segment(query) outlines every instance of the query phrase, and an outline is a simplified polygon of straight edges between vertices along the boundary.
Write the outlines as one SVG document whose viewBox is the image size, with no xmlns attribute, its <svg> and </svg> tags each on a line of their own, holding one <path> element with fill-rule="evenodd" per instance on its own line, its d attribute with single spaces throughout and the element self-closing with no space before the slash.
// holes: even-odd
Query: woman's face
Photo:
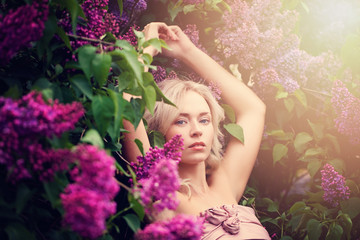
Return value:
<svg viewBox="0 0 360 240">
<path fill-rule="evenodd" d="M 194 91 L 188 91 L 177 105 L 179 110 L 178 114 L 170 126 L 165 135 L 167 141 L 177 134 L 181 134 L 184 141 L 184 149 L 182 153 L 182 157 L 181 164 L 194 164 L 206 160 L 210 155 L 214 134 L 211 112 L 209 106 L 203 97 Z"/>
</svg>

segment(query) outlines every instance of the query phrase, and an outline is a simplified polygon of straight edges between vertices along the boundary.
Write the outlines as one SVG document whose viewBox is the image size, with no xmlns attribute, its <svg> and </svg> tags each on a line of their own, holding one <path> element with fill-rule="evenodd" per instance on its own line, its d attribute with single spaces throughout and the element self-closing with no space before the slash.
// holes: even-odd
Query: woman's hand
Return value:
<svg viewBox="0 0 360 240">
<path fill-rule="evenodd" d="M 157 22 L 153 22 L 145 26 L 143 31 L 145 35 L 145 41 L 154 38 L 158 38 L 164 40 L 171 49 L 172 50 L 163 49 L 163 54 L 166 56 L 183 60 L 187 54 L 192 48 L 196 47 L 181 29 L 177 26 L 169 26 L 164 23 Z M 150 46 L 143 51 L 146 53 L 148 53 L 153 56 L 158 55 L 158 51 L 154 47 Z"/>
<path fill-rule="evenodd" d="M 171 30 L 169 26 L 168 27 L 165 23 L 157 22 L 153 22 L 148 24 L 144 27 L 143 32 L 145 36 L 145 40 L 149 40 L 155 38 L 161 39 L 165 41 L 170 41 L 168 40 L 174 41 L 178 40 L 178 38 L 176 34 Z M 158 50 L 156 50 L 153 46 L 149 46 L 144 49 L 144 52 L 149 54 L 154 57 L 158 54 Z"/>
</svg>

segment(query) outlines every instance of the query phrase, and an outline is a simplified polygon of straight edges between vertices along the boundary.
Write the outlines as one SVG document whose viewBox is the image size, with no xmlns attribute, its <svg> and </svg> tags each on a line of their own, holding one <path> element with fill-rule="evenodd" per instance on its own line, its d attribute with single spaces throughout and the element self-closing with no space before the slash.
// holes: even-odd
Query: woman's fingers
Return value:
<svg viewBox="0 0 360 240">
<path fill-rule="evenodd" d="M 178 40 L 178 38 L 176 34 L 171 30 L 171 28 L 164 23 L 160 22 L 152 22 L 154 23 L 150 23 L 145 26 L 143 31 L 147 40 L 153 38 L 160 38 L 166 40 L 170 39 L 173 40 Z"/>
</svg>

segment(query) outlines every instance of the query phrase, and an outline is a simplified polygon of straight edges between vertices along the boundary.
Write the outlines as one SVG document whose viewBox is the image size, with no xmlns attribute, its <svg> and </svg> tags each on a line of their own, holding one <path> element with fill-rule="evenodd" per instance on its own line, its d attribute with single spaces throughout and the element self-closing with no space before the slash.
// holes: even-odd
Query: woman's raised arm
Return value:
<svg viewBox="0 0 360 240">
<path fill-rule="evenodd" d="M 124 120 L 123 123 L 124 127 L 128 132 L 124 133 L 124 138 L 122 142 L 124 146 L 125 151 L 124 152 L 125 158 L 131 162 L 137 162 L 137 156 L 142 155 L 136 144 L 133 140 L 137 139 L 141 141 L 143 145 L 144 152 L 148 151 L 150 147 L 150 144 L 143 121 L 141 121 L 136 130 L 130 121 Z M 144 27 L 143 31 L 145 36 L 145 41 L 153 38 L 160 38 L 164 40 L 177 40 L 177 37 L 173 31 L 164 23 L 150 23 Z M 144 53 L 150 54 L 153 57 L 159 53 L 154 47 L 150 46 L 144 49 Z M 124 92 L 123 98 L 130 101 L 133 96 Z M 145 69 L 146 72 L 149 69 Z"/>
</svg>

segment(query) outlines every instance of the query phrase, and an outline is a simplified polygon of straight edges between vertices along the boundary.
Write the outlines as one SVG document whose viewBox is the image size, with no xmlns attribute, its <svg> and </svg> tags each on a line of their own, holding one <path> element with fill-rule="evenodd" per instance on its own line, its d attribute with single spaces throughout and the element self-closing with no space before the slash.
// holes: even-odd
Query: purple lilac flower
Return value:
<svg viewBox="0 0 360 240">
<path fill-rule="evenodd" d="M 337 172 L 335 170 L 333 166 L 329 164 L 326 164 L 321 171 L 322 181 L 321 185 L 324 191 L 323 199 L 327 202 L 333 207 L 334 207 L 338 206 L 340 201 L 345 200 L 349 198 L 350 192 L 349 188 L 345 185 L 345 178 Z"/>
<path fill-rule="evenodd" d="M 33 91 L 18 100 L 0 97 L 0 164 L 6 165 L 8 172 L 8 178 L 11 182 L 15 183 L 22 179 L 31 178 L 32 173 L 38 173 L 40 180 L 50 180 L 56 171 L 61 171 L 67 169 L 68 159 L 68 150 L 56 150 L 46 148 L 39 143 L 42 138 L 47 137 L 59 136 L 64 132 L 73 129 L 75 124 L 84 113 L 84 109 L 80 103 L 75 102 L 71 104 L 61 104 L 56 101 L 49 100 L 45 102 L 40 93 Z M 25 167 L 30 164 L 30 168 Z"/>
<path fill-rule="evenodd" d="M 215 34 L 219 42 L 220 49 L 226 58 L 235 57 L 241 66 L 246 69 L 251 69 L 255 68 L 257 64 L 268 61 L 277 50 L 277 48 L 282 41 L 284 37 L 288 35 L 296 23 L 297 15 L 295 11 L 282 11 L 281 8 L 282 5 L 280 0 L 256 0 L 251 2 L 240 0 L 235 0 L 230 4 L 232 11 L 224 13 L 223 18 L 225 25 L 216 29 Z"/>
<path fill-rule="evenodd" d="M 0 14 L 0 53 L 0 62 L 5 65 L 20 49 L 30 46 L 30 42 L 39 40 L 42 37 L 45 26 L 44 22 L 47 20 L 49 9 L 48 11 L 48 6 L 47 1 L 33 1 L 33 5 L 27 5 L 21 6 L 16 9 L 12 9 L 4 16 Z"/>
<path fill-rule="evenodd" d="M 119 190 L 119 187 L 114 177 L 115 169 L 115 159 L 106 154 L 105 150 L 101 150 L 94 146 L 88 145 L 79 145 L 73 154 L 73 161 L 78 162 L 79 166 L 75 168 L 71 173 L 74 183 L 68 185 L 60 196 L 65 211 L 64 220 L 64 224 L 70 226 L 71 229 L 79 233 L 81 236 L 93 239 L 103 234 L 106 229 L 105 220 L 116 211 L 116 204 L 113 200 Z"/>
<path fill-rule="evenodd" d="M 275 87 L 270 86 L 274 83 L 278 83 L 279 81 L 279 77 L 277 72 L 273 69 L 261 69 L 254 75 L 252 80 L 254 83 L 252 87 L 252 88 L 257 95 L 264 100 L 270 98 L 275 95 L 276 91 Z"/>
<path fill-rule="evenodd" d="M 340 80 L 336 80 L 334 84 L 332 91 L 332 95 L 331 102 L 333 106 L 336 116 L 335 120 L 335 125 L 337 128 L 338 132 L 348 137 L 351 144 L 355 145 L 360 143 L 360 99 L 356 98 L 346 87 Z"/>
<path fill-rule="evenodd" d="M 209 87 L 210 90 L 215 99 L 219 101 L 221 98 L 221 93 L 222 93 L 220 89 L 217 85 L 212 82 L 211 82 L 208 87 Z"/>
<path fill-rule="evenodd" d="M 176 209 L 178 202 L 176 196 L 176 192 L 180 186 L 180 179 L 178 175 L 178 170 L 177 166 L 181 159 L 181 154 L 183 144 L 183 140 L 180 135 L 176 135 L 165 144 L 163 149 L 156 147 L 149 150 L 144 157 L 140 156 L 138 158 L 138 164 L 132 164 L 138 180 L 139 187 L 134 190 L 139 193 L 146 212 L 150 215 L 154 209 L 159 212 L 166 208 L 171 209 Z"/>
<path fill-rule="evenodd" d="M 154 77 L 154 81 L 158 83 L 164 80 L 165 80 L 166 76 L 166 69 L 160 66 L 159 67 L 158 65 L 156 70 L 152 70 L 151 68 L 150 72 L 153 76 Z"/>
<path fill-rule="evenodd" d="M 176 192 L 180 186 L 180 181 L 178 173 L 177 163 L 172 159 L 166 158 L 162 158 L 155 164 L 149 169 L 149 177 L 140 179 L 138 182 L 140 186 L 136 191 L 139 191 L 141 200 L 145 208 L 145 212 L 149 214 L 153 213 L 153 209 L 160 213 L 165 208 L 175 210 L 179 202 L 176 196 Z"/>
<path fill-rule="evenodd" d="M 135 238 L 138 240 L 148 240 L 152 239 L 163 240 L 176 240 L 180 239 L 195 240 L 201 239 L 201 236 L 203 232 L 203 218 L 199 217 L 192 216 L 190 215 L 180 214 L 167 221 L 158 221 L 151 224 L 147 225 L 144 229 L 137 232 Z"/>
<path fill-rule="evenodd" d="M 171 159 L 177 163 L 181 161 L 181 152 L 183 149 L 183 140 L 180 135 L 176 135 L 165 144 L 163 149 L 156 147 L 154 148 L 150 148 L 143 158 L 143 156 L 137 156 L 138 163 L 131 163 L 136 175 L 138 180 L 149 177 L 149 169 L 153 167 L 160 159 L 166 158 Z"/>
</svg>

